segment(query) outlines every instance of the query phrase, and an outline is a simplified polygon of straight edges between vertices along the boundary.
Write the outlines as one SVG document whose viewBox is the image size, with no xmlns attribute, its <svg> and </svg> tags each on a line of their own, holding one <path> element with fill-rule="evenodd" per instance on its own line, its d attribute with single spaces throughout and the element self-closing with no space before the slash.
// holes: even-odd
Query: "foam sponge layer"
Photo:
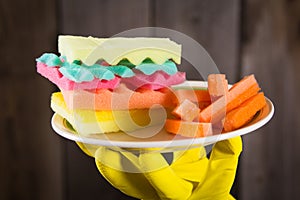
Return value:
<svg viewBox="0 0 300 200">
<path fill-rule="evenodd" d="M 75 60 L 80 60 L 87 65 L 91 65 L 95 64 L 98 60 L 102 59 L 111 65 L 116 65 L 123 59 L 129 60 L 132 64 L 137 65 L 147 58 L 150 58 L 154 63 L 158 64 L 162 64 L 166 61 L 170 59 L 174 60 L 176 63 L 180 64 L 181 58 L 181 45 L 174 42 L 167 38 L 152 38 L 144 37 L 126 38 L 122 37 L 108 38 L 104 38 L 86 37 L 65 35 L 61 35 L 58 42 L 59 47 L 59 51 L 61 55 L 66 57 L 68 62 L 71 62 Z"/>
<path fill-rule="evenodd" d="M 162 109 L 135 109 L 127 111 L 128 110 L 123 111 L 119 110 L 115 111 L 99 111 L 89 110 L 75 109 L 77 110 L 68 109 L 65 103 L 63 96 L 60 92 L 52 93 L 51 103 L 51 107 L 53 111 L 60 115 L 69 121 L 79 134 L 83 134 L 106 133 L 122 131 L 130 132 L 148 126 L 152 126 L 164 123 L 166 115 Z"/>
<path fill-rule="evenodd" d="M 99 79 L 95 78 L 95 79 L 89 82 L 83 82 L 79 84 L 73 81 L 68 79 L 64 76 L 60 72 L 57 67 L 49 67 L 46 65 L 38 61 L 37 66 L 37 71 L 43 76 L 47 78 L 52 82 L 57 85 L 60 89 L 65 90 L 93 89 L 98 88 L 112 89 L 116 88 L 119 84 L 120 82 L 120 78 L 116 76 L 115 78 L 109 81 L 103 80 L 103 81 Z"/>
<path fill-rule="evenodd" d="M 175 98 L 174 93 L 170 90 L 166 88 L 157 91 L 146 89 L 139 89 L 135 91 L 128 89 L 124 84 L 120 84 L 120 86 L 113 91 L 106 89 L 100 89 L 91 91 L 83 90 L 62 90 L 62 93 L 67 106 L 70 109 L 79 109 L 102 110 L 115 110 L 138 109 L 148 109 L 156 105 L 160 105 L 167 108 L 172 108 L 176 106 L 174 99 Z"/>
<path fill-rule="evenodd" d="M 173 75 L 169 75 L 166 73 L 162 71 L 157 71 L 156 73 L 149 75 L 144 74 L 140 72 L 138 74 L 137 72 L 135 76 L 128 78 L 124 78 L 123 77 L 122 82 L 132 86 L 134 88 L 140 88 L 140 87 L 153 90 L 157 90 L 166 87 L 167 87 L 185 82 L 185 73 L 183 72 L 178 72 Z"/>
</svg>

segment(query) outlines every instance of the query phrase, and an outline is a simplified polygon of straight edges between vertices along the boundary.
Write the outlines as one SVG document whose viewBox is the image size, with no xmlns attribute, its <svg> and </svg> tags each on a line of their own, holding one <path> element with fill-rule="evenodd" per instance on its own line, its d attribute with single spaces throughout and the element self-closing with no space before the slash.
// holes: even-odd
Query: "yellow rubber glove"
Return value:
<svg viewBox="0 0 300 200">
<path fill-rule="evenodd" d="M 95 157 L 96 164 L 101 174 L 115 187 L 127 195 L 140 199 L 148 200 L 152 199 L 191 200 L 220 200 L 235 199 L 229 194 L 234 180 L 239 156 L 242 150 L 242 142 L 240 137 L 230 139 L 216 143 L 213 148 L 209 160 L 206 156 L 205 148 L 197 148 L 185 151 L 173 152 L 173 161 L 170 165 L 161 154 L 156 152 L 142 153 L 135 155 L 129 152 L 120 150 L 113 150 L 103 147 L 96 148 L 78 143 L 82 150 L 89 155 Z"/>
</svg>

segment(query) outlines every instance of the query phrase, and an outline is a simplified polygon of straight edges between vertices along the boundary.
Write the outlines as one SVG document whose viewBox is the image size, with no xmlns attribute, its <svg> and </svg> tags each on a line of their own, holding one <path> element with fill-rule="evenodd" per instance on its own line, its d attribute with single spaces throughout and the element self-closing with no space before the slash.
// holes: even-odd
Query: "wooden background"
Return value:
<svg viewBox="0 0 300 200">
<path fill-rule="evenodd" d="M 91 0 L 88 1 L 74 0 L 49 1 L 45 0 L 36 0 L 18 1 L 0 0 L 0 114 L 0 200 L 25 199 L 59 200 L 96 199 L 130 199 L 109 185 L 99 174 L 92 159 L 84 155 L 75 144 L 55 135 L 49 124 L 52 113 L 49 107 L 50 94 L 57 89 L 48 81 L 35 72 L 35 58 L 46 52 L 57 52 L 57 34 L 92 35 L 102 37 L 108 37 L 131 28 L 150 26 L 170 28 L 186 34 L 195 39 L 206 48 L 217 64 L 221 72 L 227 74 L 230 82 L 236 81 L 244 75 L 254 73 L 267 96 L 273 100 L 276 110 L 274 118 L 268 125 L 252 134 L 243 137 L 244 149 L 240 162 L 237 179 L 233 191 L 240 200 L 300 199 L 299 189 L 300 185 L 300 80 L 300 0 L 228 0 L 224 1 L 212 0 Z"/>
</svg>

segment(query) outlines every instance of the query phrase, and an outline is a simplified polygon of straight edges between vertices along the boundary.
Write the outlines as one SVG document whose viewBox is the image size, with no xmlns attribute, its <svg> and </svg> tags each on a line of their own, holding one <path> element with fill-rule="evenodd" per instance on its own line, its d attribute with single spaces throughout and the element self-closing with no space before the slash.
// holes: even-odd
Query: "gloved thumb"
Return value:
<svg viewBox="0 0 300 200">
<path fill-rule="evenodd" d="M 236 137 L 230 139 L 218 142 L 213 147 L 209 161 L 208 167 L 205 179 L 205 185 L 204 183 L 200 185 L 195 189 L 197 190 L 206 191 L 206 193 L 213 197 L 212 199 L 228 198 L 231 188 L 235 178 L 237 165 L 238 165 L 238 160 L 239 156 L 242 151 L 242 142 L 241 137 Z M 196 198 L 202 198 L 201 195 Z M 197 193 L 197 191 L 194 192 Z"/>
</svg>

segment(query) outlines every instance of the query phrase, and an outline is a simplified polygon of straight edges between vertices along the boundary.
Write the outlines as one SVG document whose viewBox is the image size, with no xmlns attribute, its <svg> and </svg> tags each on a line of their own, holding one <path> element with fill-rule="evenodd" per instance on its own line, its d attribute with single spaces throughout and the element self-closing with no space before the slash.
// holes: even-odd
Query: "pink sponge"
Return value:
<svg viewBox="0 0 300 200">
<path fill-rule="evenodd" d="M 68 79 L 62 75 L 60 71 L 59 72 L 58 67 L 49 67 L 43 63 L 39 62 L 37 64 L 37 72 L 47 78 L 52 82 L 57 85 L 60 89 L 65 90 L 82 90 L 86 89 L 88 90 L 100 88 L 109 89 L 114 89 L 118 86 L 120 82 L 120 78 L 116 76 L 115 78 L 109 81 L 105 80 L 101 80 L 97 78 L 96 77 L 93 81 L 87 82 L 77 83 Z"/>
<path fill-rule="evenodd" d="M 154 90 L 156 90 L 167 87 L 172 85 L 179 84 L 185 81 L 185 73 L 183 72 L 177 72 L 177 73 L 173 75 L 169 75 L 166 73 L 162 71 L 158 71 L 153 74 L 149 75 L 147 75 L 141 72 L 137 71 L 135 71 L 135 76 L 128 78 L 124 78 L 123 77 L 122 82 L 133 87 L 133 89 L 142 88 Z"/>
</svg>

